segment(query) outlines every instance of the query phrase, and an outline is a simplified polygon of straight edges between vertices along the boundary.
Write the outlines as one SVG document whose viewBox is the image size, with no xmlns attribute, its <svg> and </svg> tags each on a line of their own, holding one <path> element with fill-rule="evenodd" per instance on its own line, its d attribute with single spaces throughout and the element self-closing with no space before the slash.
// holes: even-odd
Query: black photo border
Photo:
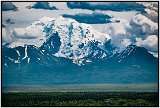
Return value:
<svg viewBox="0 0 160 108">
<path fill-rule="evenodd" d="M 108 0 L 103 1 L 99 0 L 101 1 L 95 0 L 96 1 L 92 0 L 85 0 L 87 1 L 79 0 L 78 1 L 72 0 L 68 0 L 64 1 L 66 0 L 62 1 L 64 0 L 57 1 L 59 0 L 55 1 L 50 1 L 46 0 L 46 1 L 44 0 L 40 1 L 42 0 L 38 1 L 39 0 L 31 1 L 33 0 L 29 1 L 17 0 L 16 1 L 6 0 L 5 1 L 1 1 L 1 107 L 5 107 L 3 106 L 2 105 L 2 100 L 3 102 L 2 97 L 2 17 L 3 19 L 2 14 L 2 4 L 3 2 L 158 2 L 158 65 L 157 63 L 158 67 L 158 95 L 159 93 L 159 62 L 160 64 L 159 59 L 159 0 L 157 1 L 158 0 L 154 1 L 149 1 L 145 0 L 147 1 L 142 0 L 142 1 L 141 0 L 137 1 L 139 0 L 135 1 L 136 0 L 123 1 L 119 0 L 121 1 L 116 0 L 114 1 L 109 0 L 107 1 Z M 136 107 L 151 107 L 149 106 L 133 106 Z M 27 106 L 30 107 L 44 107 L 42 106 Z M 59 106 L 44 106 L 47 107 L 61 107 Z M 103 106 L 92 106 L 95 107 L 105 107 Z M 11 106 L 14 107 L 23 107 L 21 106 Z M 115 106 L 118 107 L 127 107 L 125 106 Z M 68 106 L 62 106 L 65 107 L 70 107 Z M 76 107 L 81 107 L 79 106 L 73 106 Z M 134 107 L 132 106 L 126 106 L 129 107 Z M 157 108 L 158 106 L 159 108 L 159 103 L 158 104 Z M 85 106 L 80 106 L 83 107 L 87 107 Z M 114 106 L 109 106 L 112 107 L 116 107 Z M 159 101 L 159 97 L 158 100 Z M 24 107 L 26 107 L 25 105 Z"/>
</svg>

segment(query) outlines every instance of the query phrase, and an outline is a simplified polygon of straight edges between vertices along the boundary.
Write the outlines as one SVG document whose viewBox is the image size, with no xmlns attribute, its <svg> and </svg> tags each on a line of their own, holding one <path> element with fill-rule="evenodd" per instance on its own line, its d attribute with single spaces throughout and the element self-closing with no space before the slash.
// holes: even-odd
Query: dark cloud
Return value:
<svg viewBox="0 0 160 108">
<path fill-rule="evenodd" d="M 37 2 L 32 6 L 28 6 L 25 8 L 32 9 L 30 8 L 39 9 L 54 10 L 59 10 L 54 6 L 50 6 L 48 2 Z"/>
<path fill-rule="evenodd" d="M 75 8 L 79 9 L 78 8 L 82 9 L 97 10 L 104 10 L 119 11 L 129 11 L 133 10 L 138 11 L 144 11 L 145 6 L 144 6 L 141 4 L 139 4 L 135 2 L 67 2 L 67 6 L 72 9 L 77 9 Z"/>
<path fill-rule="evenodd" d="M 71 18 L 76 20 L 77 22 L 91 24 L 100 24 L 112 22 L 110 20 L 111 16 L 102 14 L 103 13 L 94 13 L 90 14 L 78 13 L 80 14 L 71 15 L 65 14 L 61 15 L 66 18 Z"/>
<path fill-rule="evenodd" d="M 10 10 L 17 11 L 19 9 L 11 2 L 2 2 L 2 11 L 9 11 Z"/>
</svg>

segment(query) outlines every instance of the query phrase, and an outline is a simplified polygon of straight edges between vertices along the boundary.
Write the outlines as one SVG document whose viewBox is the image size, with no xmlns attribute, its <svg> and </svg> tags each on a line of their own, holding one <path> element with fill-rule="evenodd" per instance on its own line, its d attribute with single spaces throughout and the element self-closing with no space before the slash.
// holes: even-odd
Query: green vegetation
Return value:
<svg viewBox="0 0 160 108">
<path fill-rule="evenodd" d="M 158 106 L 159 102 L 159 97 L 157 92 L 153 93 L 155 92 L 48 92 L 30 93 L 24 93 L 20 92 L 22 93 L 2 93 L 2 106 Z"/>
</svg>

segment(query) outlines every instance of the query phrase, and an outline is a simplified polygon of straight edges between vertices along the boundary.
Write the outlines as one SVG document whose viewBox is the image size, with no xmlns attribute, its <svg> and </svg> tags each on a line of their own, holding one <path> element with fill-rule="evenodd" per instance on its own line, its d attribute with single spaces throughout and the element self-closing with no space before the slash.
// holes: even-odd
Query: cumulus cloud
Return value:
<svg viewBox="0 0 160 108">
<path fill-rule="evenodd" d="M 140 4 L 141 4 L 147 8 L 155 11 L 158 12 L 158 2 L 157 1 L 155 2 L 136 2 Z"/>
<path fill-rule="evenodd" d="M 142 14 L 151 20 L 157 23 L 158 21 L 158 12 L 155 11 L 150 9 L 145 9 L 145 10 L 147 13 Z"/>
<path fill-rule="evenodd" d="M 102 26 L 98 28 L 100 31 L 101 32 L 106 33 L 110 35 L 112 39 L 111 44 L 117 47 L 121 47 L 120 49 L 125 47 L 126 46 L 130 44 L 135 44 L 146 48 L 150 51 L 155 51 L 157 49 L 157 45 L 155 43 L 156 41 L 155 36 L 158 36 L 158 24 L 152 21 L 145 16 L 140 14 L 137 14 L 130 20 L 129 21 L 121 18 L 119 23 L 108 23 L 104 25 L 100 25 Z M 150 41 L 150 43 L 148 46 L 147 44 L 153 37 L 155 41 Z M 152 38 L 147 36 L 151 36 L 149 35 L 153 36 Z M 136 39 L 137 37 L 137 41 Z M 144 40 L 146 41 L 143 41 Z"/>
<path fill-rule="evenodd" d="M 115 35 L 121 35 L 121 34 L 133 37 L 135 37 L 139 36 L 143 38 L 147 35 L 157 35 L 158 33 L 158 24 L 152 21 L 145 16 L 140 14 L 138 14 L 134 16 L 130 21 L 122 20 L 121 19 L 121 23 L 117 23 L 117 25 L 113 24 L 110 28 L 115 30 L 110 33 L 110 34 L 114 32 Z"/>
<path fill-rule="evenodd" d="M 11 2 L 2 2 L 2 11 L 7 11 L 12 10 L 13 11 L 17 11 L 19 9 Z"/>
<path fill-rule="evenodd" d="M 145 39 L 147 36 L 152 35 L 158 35 L 158 24 L 152 21 L 145 16 L 141 14 L 136 14 L 138 15 L 135 15 L 129 23 L 129 27 L 127 28 L 126 29 L 126 36 L 124 36 L 129 38 L 134 42 L 135 42 L 135 38 L 140 38 Z M 151 48 L 148 48 L 148 50 L 151 50 Z"/>
<path fill-rule="evenodd" d="M 121 19 L 119 23 L 112 23 L 108 25 L 107 30 L 108 28 L 108 33 L 113 36 L 117 36 L 126 35 L 127 33 L 127 29 L 130 28 L 129 22 L 125 20 Z"/>
<path fill-rule="evenodd" d="M 10 47 L 20 46 L 18 45 L 24 46 L 26 44 L 31 45 L 35 44 L 33 45 L 39 46 L 44 42 L 43 35 L 44 35 L 42 30 L 37 28 L 28 29 L 26 28 L 17 28 L 9 29 L 3 28 L 2 31 L 2 43 L 5 44 L 10 44 Z"/>
<path fill-rule="evenodd" d="M 72 9 L 78 8 L 82 9 L 97 10 L 104 10 L 119 11 L 134 11 L 132 10 L 140 11 L 144 11 L 145 6 L 141 4 L 134 2 L 67 2 L 67 6 Z"/>
<path fill-rule="evenodd" d="M 123 19 L 122 20 L 121 18 L 119 23 L 108 23 L 104 25 L 99 26 L 99 28 L 96 28 L 101 32 L 109 34 L 109 37 L 110 35 L 112 39 L 111 44 L 117 47 L 118 47 L 124 46 L 122 47 L 126 46 L 121 44 L 124 43 L 121 41 L 125 41 L 122 39 L 127 38 L 125 39 L 130 39 L 130 35 L 128 35 L 128 30 L 126 30 L 131 28 L 128 21 Z"/>
<path fill-rule="evenodd" d="M 142 40 L 142 38 L 136 38 L 136 45 L 139 46 L 144 47 L 149 50 L 152 51 L 157 51 L 158 49 L 158 37 L 155 35 L 149 35 L 146 39 Z"/>
<path fill-rule="evenodd" d="M 140 14 L 137 14 L 133 19 L 135 23 L 142 25 L 147 24 L 151 26 L 151 29 L 157 29 L 158 27 L 159 26 L 155 23 L 151 21 L 151 20 L 144 16 Z"/>
<path fill-rule="evenodd" d="M 80 13 L 78 14 L 73 15 L 65 14 L 61 15 L 66 18 L 70 18 L 74 19 L 79 22 L 81 23 L 94 24 L 100 24 L 112 22 L 110 21 L 111 17 L 111 16 L 100 13 L 96 13 L 94 12 L 91 14 Z"/>
<path fill-rule="evenodd" d="M 141 14 L 142 14 L 151 20 L 157 23 L 158 21 L 158 2 L 137 2 L 145 6 L 145 12 L 141 12 Z"/>
<path fill-rule="evenodd" d="M 12 38 L 10 34 L 10 30 L 6 30 L 5 28 L 2 28 L 2 42 L 6 43 L 10 43 L 12 40 Z"/>
<path fill-rule="evenodd" d="M 37 9 L 41 9 L 52 10 L 56 10 L 58 9 L 54 6 L 49 6 L 51 5 L 47 2 L 37 2 L 32 6 L 28 6 L 25 8 L 31 9 L 32 8 Z"/>
<path fill-rule="evenodd" d="M 12 34 L 16 37 L 14 38 L 28 39 L 35 39 L 39 37 L 39 36 L 43 34 L 43 32 L 37 28 L 27 29 L 29 30 L 22 28 L 15 28 L 14 27 L 13 32 Z"/>
<path fill-rule="evenodd" d="M 121 43 L 122 45 L 122 46 L 126 47 L 131 44 L 131 43 L 130 39 L 124 38 Z"/>
</svg>

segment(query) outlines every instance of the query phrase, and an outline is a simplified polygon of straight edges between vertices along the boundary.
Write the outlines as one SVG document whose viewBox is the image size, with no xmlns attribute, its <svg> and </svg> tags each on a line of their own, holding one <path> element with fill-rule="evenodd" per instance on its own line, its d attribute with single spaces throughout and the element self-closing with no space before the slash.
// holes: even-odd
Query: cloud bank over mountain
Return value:
<svg viewBox="0 0 160 108">
<path fill-rule="evenodd" d="M 3 44 L 10 44 L 10 47 L 19 46 L 30 45 L 28 44 L 33 45 L 35 44 L 40 47 L 43 43 L 45 41 L 41 41 L 40 39 L 44 40 L 42 39 L 46 38 L 43 36 L 45 35 L 42 31 L 41 29 L 37 28 L 28 29 L 26 28 L 17 28 L 9 29 L 3 28 L 2 30 L 3 34 L 2 38 Z"/>
<path fill-rule="evenodd" d="M 136 44 L 137 40 L 136 38 L 139 38 L 143 40 L 147 39 L 148 36 L 152 36 L 153 35 L 157 37 L 158 39 L 158 24 L 154 22 L 145 16 L 141 14 L 136 14 L 132 19 L 128 21 L 121 18 L 119 23 L 109 23 L 105 25 L 102 25 L 99 29 L 101 32 L 106 33 L 110 35 L 112 39 L 112 43 L 116 46 L 122 46 L 122 48 L 126 46 L 124 43 L 126 43 L 128 45 L 127 43 L 134 44 Z M 155 39 L 156 44 L 153 45 L 155 46 L 149 47 L 151 45 L 145 45 L 139 44 L 139 46 L 142 46 L 146 48 L 150 51 L 156 51 L 158 50 L 158 46 L 158 42 L 156 38 L 154 38 L 153 40 Z M 149 43 L 144 43 L 147 44 L 151 44 Z M 151 43 L 153 42 L 154 43 L 152 40 Z"/>
<path fill-rule="evenodd" d="M 15 24 L 5 24 L 5 29 L 3 29 L 4 33 L 3 40 L 8 41 L 18 41 L 24 40 L 29 43 L 39 40 L 42 45 L 43 38 L 38 36 L 42 34 L 40 29 L 31 31 L 27 30 L 24 28 L 36 20 L 44 16 L 58 18 L 61 16 L 72 19 L 80 23 L 90 24 L 93 28 L 100 32 L 107 34 L 111 37 L 111 44 L 123 50 L 126 47 L 131 44 L 132 44 L 144 47 L 149 51 L 154 52 L 152 51 L 158 52 L 158 41 L 157 43 L 158 35 L 158 3 L 156 2 L 100 2 L 61 2 L 63 3 L 57 2 L 37 2 L 33 4 L 33 2 L 30 3 L 30 7 L 35 9 L 26 9 L 25 7 L 29 5 L 29 3 L 24 3 L 24 7 L 21 3 L 14 2 L 10 4 L 15 4 L 20 10 L 13 14 L 13 12 L 4 13 L 4 19 L 11 18 L 15 20 Z M 19 28 L 16 26 L 20 24 L 25 27 Z M 7 37 L 5 34 L 13 34 Z M 55 8 L 56 10 L 58 6 L 59 10 L 53 11 Z M 22 15 L 25 11 L 28 14 Z M 11 26 L 11 29 L 6 28 Z M 43 9 L 40 12 L 39 9 Z M 27 24 L 23 23 L 27 21 Z M 18 32 L 22 30 L 22 33 Z"/>
<path fill-rule="evenodd" d="M 158 51 L 158 46 L 157 48 L 158 44 L 158 37 L 155 35 L 149 35 L 149 36 L 145 38 L 147 39 L 142 40 L 142 38 L 136 38 L 136 45 L 139 46 L 144 47 L 151 51 Z"/>
</svg>

